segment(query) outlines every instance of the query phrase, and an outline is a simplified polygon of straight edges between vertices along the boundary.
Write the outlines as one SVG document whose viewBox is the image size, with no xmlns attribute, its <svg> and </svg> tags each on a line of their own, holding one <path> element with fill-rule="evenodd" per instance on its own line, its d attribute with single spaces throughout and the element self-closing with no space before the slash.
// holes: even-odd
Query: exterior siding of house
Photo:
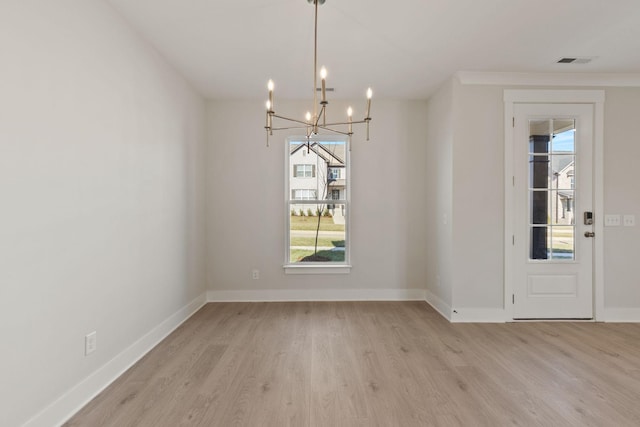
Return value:
<svg viewBox="0 0 640 427">
<path fill-rule="evenodd" d="M 338 158 L 332 158 L 331 155 L 323 150 L 312 145 L 310 150 L 305 146 L 293 150 L 290 157 L 289 168 L 289 182 L 288 197 L 294 200 L 296 190 L 315 190 L 317 198 L 321 200 L 330 199 L 336 199 L 335 195 L 337 195 L 337 199 L 346 199 L 346 187 L 345 170 L 344 166 Z M 313 176 L 309 177 L 296 177 L 296 168 L 301 165 L 313 165 Z M 302 210 L 306 215 L 309 208 L 315 213 L 317 206 L 313 204 L 294 204 L 290 206 L 297 214 Z M 329 168 L 335 168 L 340 170 L 338 179 L 332 180 L 326 185 Z M 332 204 L 325 204 L 332 211 Z M 316 151 L 317 149 L 321 154 L 320 156 Z M 329 161 L 325 160 L 324 155 Z"/>
</svg>

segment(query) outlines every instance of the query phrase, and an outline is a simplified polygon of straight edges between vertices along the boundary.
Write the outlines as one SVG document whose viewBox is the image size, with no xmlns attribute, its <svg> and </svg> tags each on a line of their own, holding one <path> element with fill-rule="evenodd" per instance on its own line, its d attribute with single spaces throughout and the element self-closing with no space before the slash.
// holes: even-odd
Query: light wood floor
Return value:
<svg viewBox="0 0 640 427">
<path fill-rule="evenodd" d="M 317 302 L 309 303 L 209 303 L 70 420 L 66 426 L 458 426 L 640 426 L 640 324 L 549 323 L 449 324 L 424 302 Z"/>
</svg>

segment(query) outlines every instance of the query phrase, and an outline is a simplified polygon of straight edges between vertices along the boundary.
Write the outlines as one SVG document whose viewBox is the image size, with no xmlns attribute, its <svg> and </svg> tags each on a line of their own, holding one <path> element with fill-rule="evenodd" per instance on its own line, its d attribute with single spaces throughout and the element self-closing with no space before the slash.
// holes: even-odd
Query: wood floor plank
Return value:
<svg viewBox="0 0 640 427">
<path fill-rule="evenodd" d="M 577 322 L 486 324 L 450 324 L 424 302 L 305 302 L 301 303 L 209 303 L 64 424 L 68 426 L 290 426 L 294 427 L 373 426 L 638 426 L 640 422 L 640 324 L 600 324 Z"/>
</svg>

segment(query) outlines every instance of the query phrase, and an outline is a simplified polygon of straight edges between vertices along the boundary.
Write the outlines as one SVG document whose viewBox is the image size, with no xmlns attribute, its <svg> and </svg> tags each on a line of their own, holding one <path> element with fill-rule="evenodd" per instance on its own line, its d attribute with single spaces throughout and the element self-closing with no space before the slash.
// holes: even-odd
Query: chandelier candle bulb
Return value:
<svg viewBox="0 0 640 427">
<path fill-rule="evenodd" d="M 367 113 L 366 117 L 369 118 L 370 116 L 371 101 L 372 95 L 372 89 L 370 88 L 368 88 L 367 93 Z"/>
<path fill-rule="evenodd" d="M 348 107 L 348 108 L 347 112 L 349 125 L 348 130 L 349 135 L 353 134 L 352 129 L 352 119 L 353 111 L 351 107 Z"/>
<path fill-rule="evenodd" d="M 273 98 L 274 82 L 271 80 L 268 81 L 269 101 L 269 111 L 272 111 L 273 107 Z"/>
<path fill-rule="evenodd" d="M 322 103 L 325 104 L 327 103 L 326 98 L 326 83 L 327 71 L 325 67 L 323 66 L 320 71 L 321 81 L 321 85 Z"/>
</svg>

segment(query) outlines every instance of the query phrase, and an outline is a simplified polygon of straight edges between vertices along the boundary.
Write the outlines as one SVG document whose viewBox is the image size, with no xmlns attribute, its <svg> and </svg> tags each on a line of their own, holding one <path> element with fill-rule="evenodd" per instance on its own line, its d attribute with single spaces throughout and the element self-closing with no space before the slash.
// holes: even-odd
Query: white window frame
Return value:
<svg viewBox="0 0 640 427">
<path fill-rule="evenodd" d="M 345 191 L 341 193 L 347 198 L 336 200 L 330 200 L 331 194 L 327 194 L 328 199 L 322 201 L 326 204 L 341 204 L 345 206 L 345 262 L 290 263 L 290 229 L 291 205 L 308 205 L 315 211 L 318 200 L 299 200 L 291 198 L 292 194 L 290 183 L 292 179 L 301 179 L 290 172 L 291 144 L 295 142 L 299 143 L 307 140 L 306 136 L 294 136 L 287 138 L 284 151 L 285 159 L 284 165 L 285 207 L 285 224 L 284 269 L 286 274 L 347 274 L 351 272 L 350 255 L 351 240 L 350 235 L 350 196 L 351 192 L 350 181 L 350 150 L 348 138 L 343 136 L 323 135 L 309 139 L 310 144 L 326 142 L 345 142 L 345 164 L 340 179 L 345 179 Z M 320 175 L 316 172 L 315 179 Z"/>
</svg>

